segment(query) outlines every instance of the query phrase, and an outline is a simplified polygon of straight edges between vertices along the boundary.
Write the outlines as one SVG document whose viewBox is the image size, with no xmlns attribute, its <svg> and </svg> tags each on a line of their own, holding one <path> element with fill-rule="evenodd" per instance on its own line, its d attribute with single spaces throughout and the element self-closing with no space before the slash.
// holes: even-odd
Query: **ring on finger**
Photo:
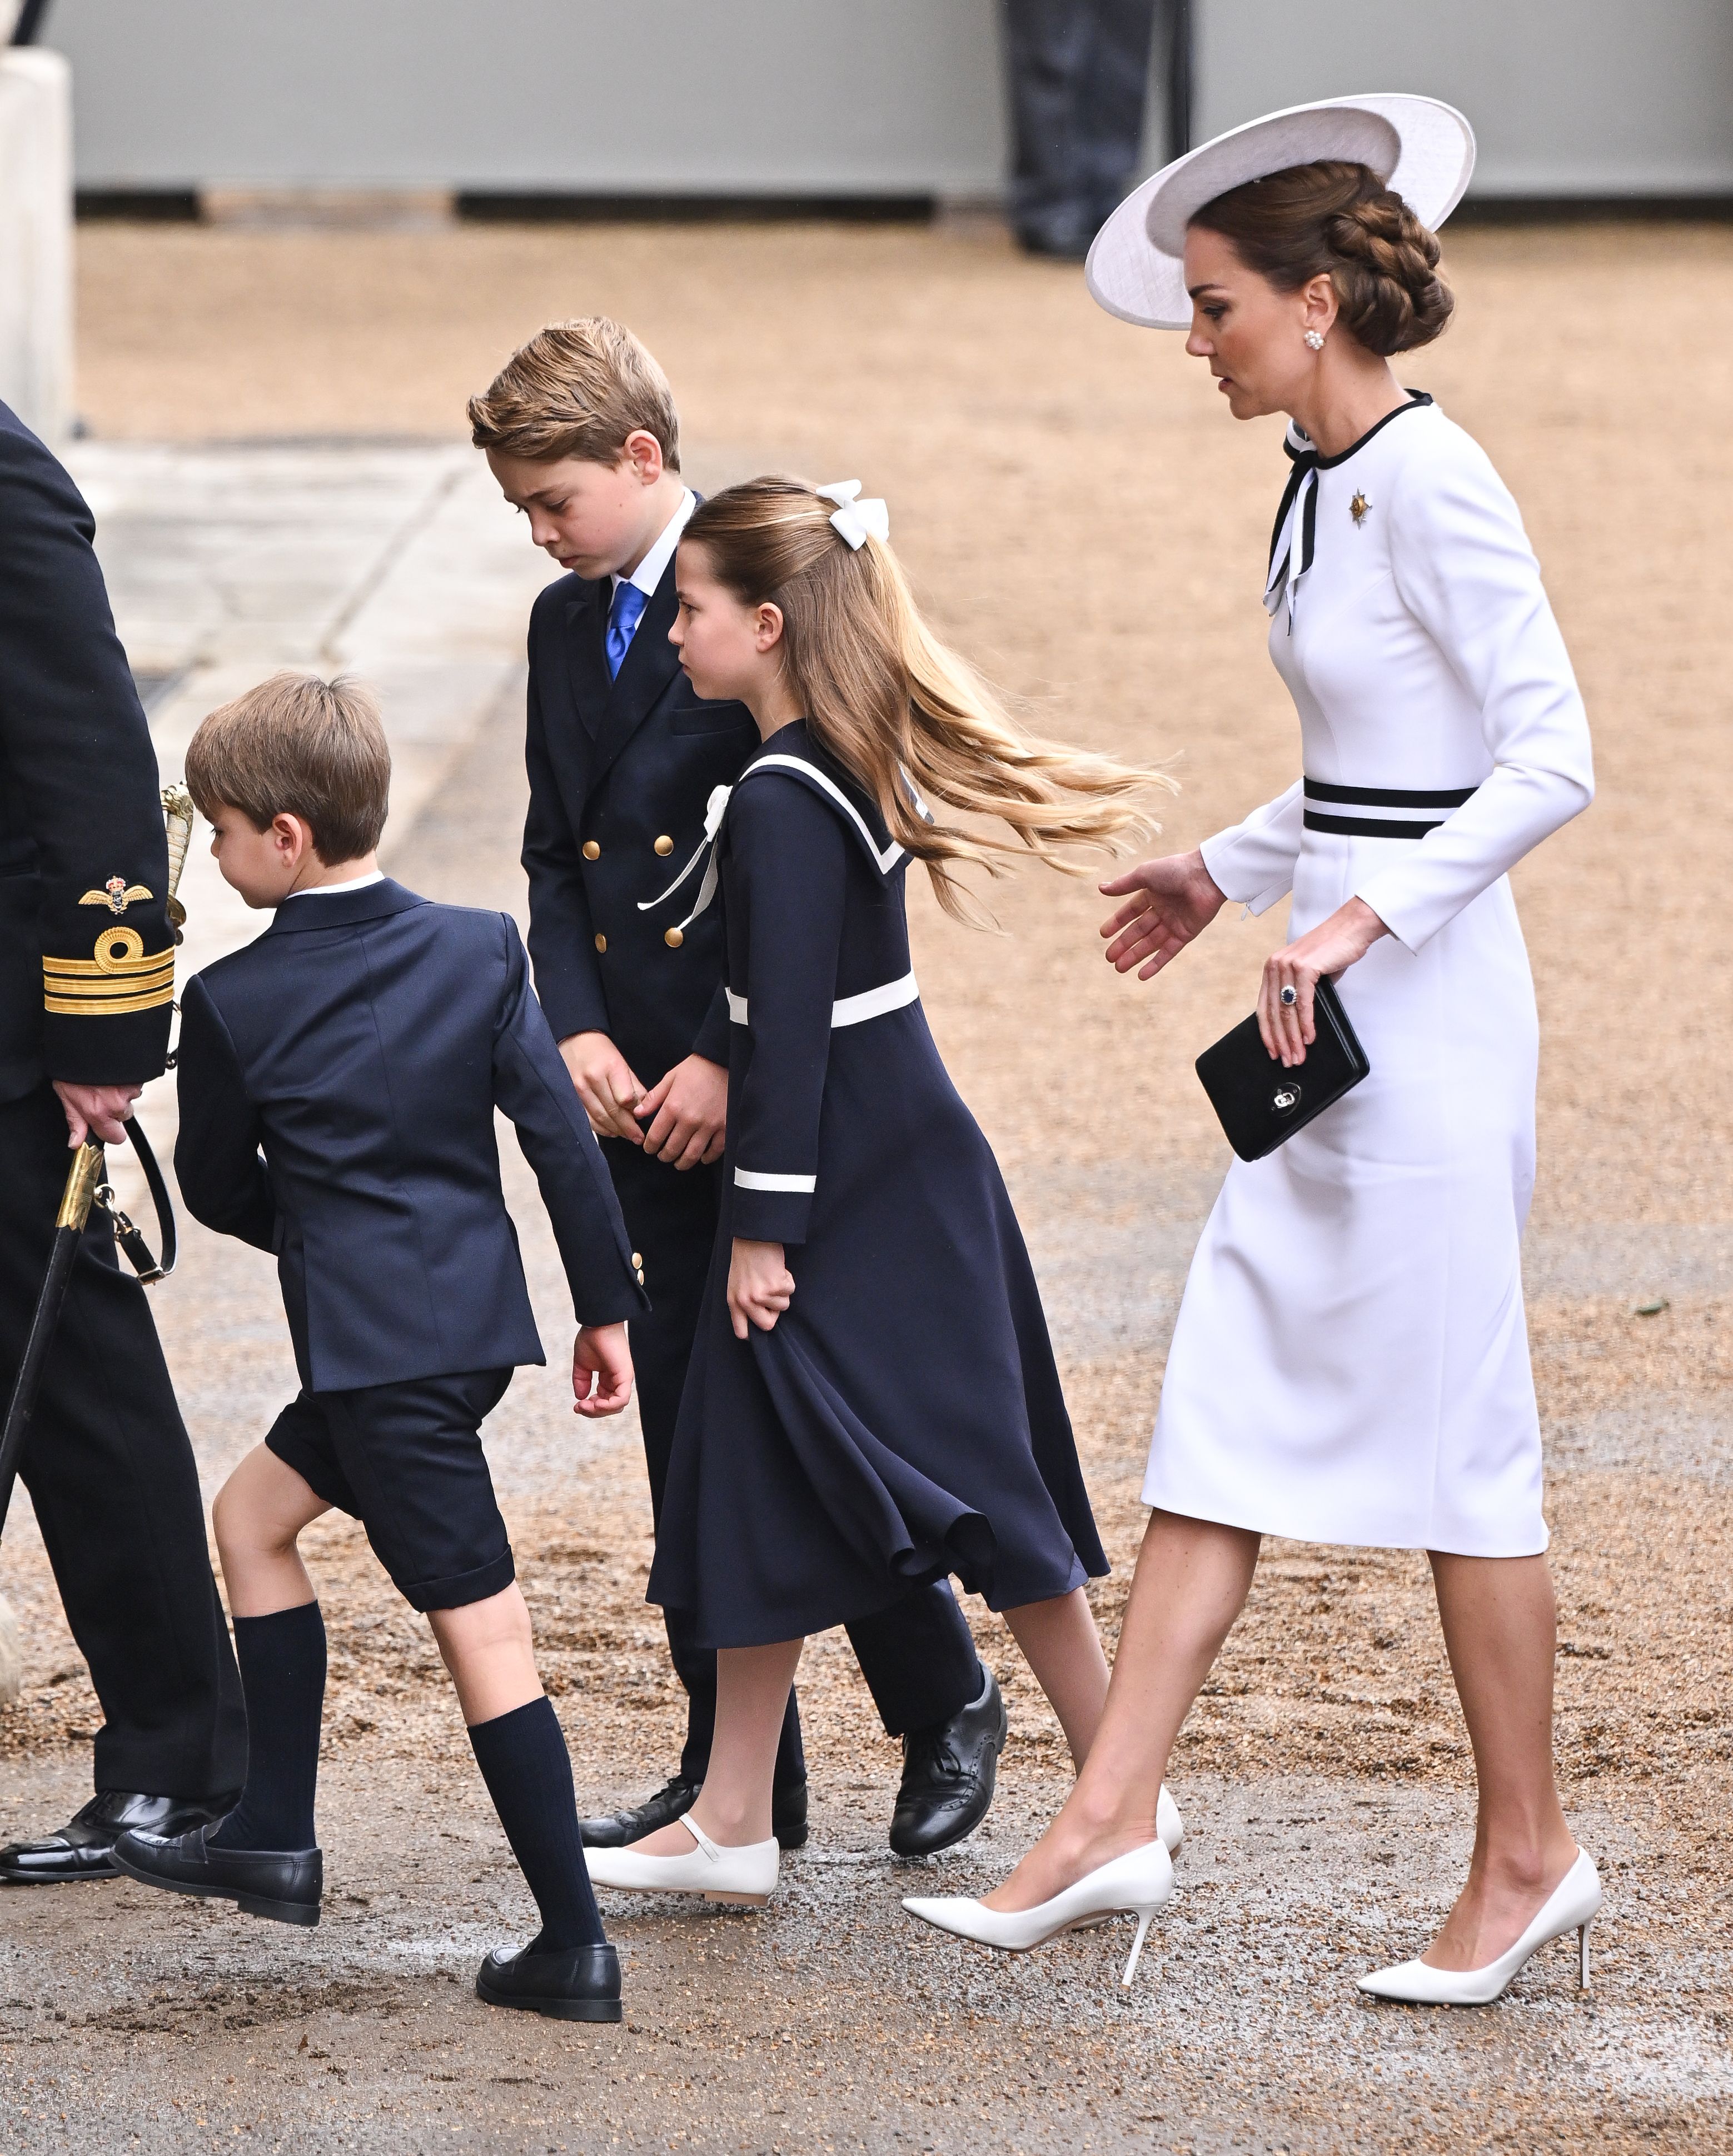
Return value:
<svg viewBox="0 0 1733 2156">
<path fill-rule="evenodd" d="M 1298 990 L 1293 984 L 1283 985 L 1279 993 L 1279 1000 L 1283 1008 L 1293 1008 L 1298 1003 Z"/>
</svg>

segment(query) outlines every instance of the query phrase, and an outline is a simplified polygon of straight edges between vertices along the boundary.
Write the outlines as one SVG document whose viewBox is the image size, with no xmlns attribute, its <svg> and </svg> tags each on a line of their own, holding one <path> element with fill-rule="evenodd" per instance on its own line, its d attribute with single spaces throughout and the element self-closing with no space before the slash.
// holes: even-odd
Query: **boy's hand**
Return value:
<svg viewBox="0 0 1733 2156">
<path fill-rule="evenodd" d="M 642 1133 L 636 1120 L 645 1090 L 607 1033 L 592 1030 L 568 1036 L 558 1043 L 559 1050 L 596 1137 L 622 1137 L 635 1145 L 642 1143 Z"/>
<path fill-rule="evenodd" d="M 728 1075 L 725 1067 L 695 1053 L 673 1067 L 642 1100 L 637 1111 L 640 1119 L 654 1117 L 642 1137 L 645 1152 L 683 1170 L 720 1158 L 725 1146 Z"/>
<path fill-rule="evenodd" d="M 575 1414 L 588 1419 L 611 1416 L 623 1411 L 631 1398 L 634 1371 L 624 1322 L 604 1326 L 581 1327 L 574 1342 L 573 1377 Z"/>
<path fill-rule="evenodd" d="M 727 1298 L 735 1337 L 743 1342 L 748 1336 L 748 1323 L 768 1332 L 774 1328 L 781 1312 L 789 1307 L 796 1283 L 785 1265 L 784 1246 L 778 1243 L 736 1238 L 733 1241 Z"/>
</svg>

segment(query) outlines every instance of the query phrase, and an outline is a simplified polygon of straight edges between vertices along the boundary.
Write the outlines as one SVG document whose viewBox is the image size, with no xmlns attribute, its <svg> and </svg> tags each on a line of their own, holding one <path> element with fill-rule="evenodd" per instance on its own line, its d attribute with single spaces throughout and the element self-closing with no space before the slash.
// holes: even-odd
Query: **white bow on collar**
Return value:
<svg viewBox="0 0 1733 2156">
<path fill-rule="evenodd" d="M 828 521 L 853 551 L 858 551 L 870 536 L 884 542 L 889 539 L 888 504 L 882 498 L 859 499 L 861 482 L 856 480 L 831 483 L 816 487 L 815 493 L 839 505 Z"/>
</svg>

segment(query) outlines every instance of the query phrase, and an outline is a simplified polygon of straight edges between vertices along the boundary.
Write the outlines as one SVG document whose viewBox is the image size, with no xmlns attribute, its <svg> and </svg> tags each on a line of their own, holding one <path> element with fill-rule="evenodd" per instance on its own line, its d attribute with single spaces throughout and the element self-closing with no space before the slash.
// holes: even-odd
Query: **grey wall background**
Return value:
<svg viewBox="0 0 1733 2156">
<path fill-rule="evenodd" d="M 85 189 L 206 186 L 444 187 L 605 192 L 921 193 L 974 200 L 997 195 L 1005 158 L 996 0 L 57 0 L 46 38 L 74 62 L 78 183 Z M 1733 193 L 1733 0 L 1197 0 L 1197 139 L 1268 109 L 1345 90 L 1407 89 L 1442 95 L 1469 113 L 1482 143 L 1476 189 L 1482 196 Z"/>
</svg>

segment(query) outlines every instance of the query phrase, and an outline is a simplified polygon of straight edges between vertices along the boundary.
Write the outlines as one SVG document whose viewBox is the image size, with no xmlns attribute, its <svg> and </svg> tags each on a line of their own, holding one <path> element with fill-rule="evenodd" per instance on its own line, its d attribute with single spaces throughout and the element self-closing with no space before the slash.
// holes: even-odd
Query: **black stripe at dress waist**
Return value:
<svg viewBox="0 0 1733 2156">
<path fill-rule="evenodd" d="M 1312 808 L 1313 802 L 1329 803 L 1333 809 L 1350 808 L 1453 809 L 1463 805 L 1478 791 L 1477 786 L 1453 789 L 1414 789 L 1360 787 L 1307 778 L 1302 782 L 1305 803 L 1302 822 L 1305 829 L 1333 834 L 1417 840 L 1437 828 L 1443 819 L 1385 818 L 1333 813 Z"/>
</svg>

